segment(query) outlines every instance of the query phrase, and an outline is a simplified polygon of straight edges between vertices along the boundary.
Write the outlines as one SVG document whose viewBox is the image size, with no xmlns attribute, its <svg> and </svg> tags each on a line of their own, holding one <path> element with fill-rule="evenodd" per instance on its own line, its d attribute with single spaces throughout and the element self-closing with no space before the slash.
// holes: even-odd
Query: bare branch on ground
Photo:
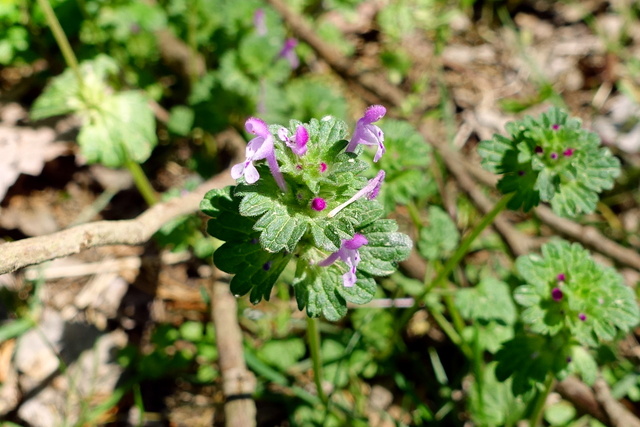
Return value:
<svg viewBox="0 0 640 427">
<path fill-rule="evenodd" d="M 216 343 L 219 350 L 219 363 L 222 375 L 223 385 L 223 392 L 226 399 L 225 406 L 225 427 L 251 427 L 256 425 L 256 410 L 255 403 L 252 399 L 252 395 L 255 391 L 256 380 L 252 372 L 247 369 L 243 356 L 242 333 L 238 323 L 236 298 L 231 294 L 228 283 L 214 280 L 211 293 L 212 309 L 212 316 L 216 334 Z"/>
<path fill-rule="evenodd" d="M 130 245 L 136 245 L 143 244 L 163 225 L 170 220 L 179 216 L 195 212 L 198 208 L 200 202 L 207 191 L 214 188 L 220 188 L 235 183 L 227 170 L 199 186 L 196 190 L 181 197 L 153 206 L 135 219 L 112 221 L 99 221 L 81 225 L 47 235 L 29 238 L 0 245 L 0 274 L 10 273 L 24 267 L 75 254 L 92 247 L 121 244 Z"/>
</svg>

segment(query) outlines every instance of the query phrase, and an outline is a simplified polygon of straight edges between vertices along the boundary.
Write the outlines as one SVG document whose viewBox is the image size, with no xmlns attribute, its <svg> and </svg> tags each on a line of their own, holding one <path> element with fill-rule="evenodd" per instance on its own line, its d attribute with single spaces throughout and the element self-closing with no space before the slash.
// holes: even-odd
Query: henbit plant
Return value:
<svg viewBox="0 0 640 427">
<path fill-rule="evenodd" d="M 520 314 L 520 327 L 510 321 L 503 324 L 512 325 L 511 337 L 501 333 L 501 348 L 496 352 L 495 379 L 508 381 L 514 395 L 523 395 L 530 404 L 526 410 L 532 425 L 538 425 L 546 398 L 556 379 L 561 379 L 572 373 L 580 374 L 585 382 L 592 384 L 596 377 L 599 366 L 589 352 L 604 342 L 612 342 L 619 339 L 640 321 L 640 312 L 633 291 L 624 285 L 622 277 L 611 267 L 603 267 L 595 263 L 587 251 L 577 244 L 554 239 L 542 247 L 542 256 L 532 254 L 519 257 L 515 267 L 525 283 L 515 289 L 514 300 L 525 308 Z M 504 174 L 497 187 L 506 195 L 497 206 L 529 210 L 541 201 L 549 202 L 556 213 L 567 217 L 594 211 L 598 198 L 598 192 L 612 187 L 614 178 L 620 174 L 620 164 L 607 148 L 600 147 L 597 135 L 582 128 L 579 120 L 571 118 L 561 109 L 552 108 L 537 119 L 529 117 L 506 125 L 510 137 L 496 135 L 491 141 L 483 141 L 479 147 L 483 165 L 488 170 Z M 466 318 L 472 317 L 469 302 L 460 295 L 456 302 Z M 481 418 L 487 415 L 479 403 Z M 478 392 L 475 401 L 485 399 Z M 445 274 L 437 276 L 443 281 Z"/>
<path fill-rule="evenodd" d="M 358 122 L 350 141 L 346 140 L 346 123 L 329 116 L 303 124 L 292 119 L 289 128 L 277 125 L 269 126 L 258 118 L 249 118 L 246 123 L 247 131 L 257 136 L 247 144 L 245 161 L 233 167 L 231 173 L 240 182 L 236 186 L 210 191 L 201 203 L 202 211 L 215 219 L 209 220 L 208 233 L 225 242 L 214 254 L 214 263 L 222 270 L 235 275 L 230 284 L 232 292 L 237 295 L 250 294 L 250 302 L 257 303 L 270 297 L 271 289 L 286 266 L 293 260 L 296 265 L 293 285 L 299 309 L 305 309 L 310 317 L 324 316 L 329 320 L 337 320 L 346 314 L 347 303 L 363 304 L 372 300 L 376 290 L 375 276 L 384 276 L 395 272 L 397 263 L 408 257 L 412 244 L 408 236 L 398 232 L 395 221 L 381 218 L 384 209 L 375 199 L 386 175 L 382 170 L 371 180 L 362 177 L 369 165 L 358 158 L 364 146 L 375 146 L 377 161 L 385 152 L 383 131 L 373 123 L 384 116 L 386 110 L 381 106 L 371 106 Z M 266 164 L 254 164 L 266 159 Z"/>
<path fill-rule="evenodd" d="M 550 202 L 553 211 L 562 216 L 575 217 L 581 213 L 590 213 L 595 210 L 599 192 L 613 187 L 614 179 L 620 174 L 620 163 L 607 148 L 601 147 L 599 135 L 582 128 L 580 119 L 570 118 L 567 113 L 557 108 L 552 108 L 537 119 L 527 116 L 523 120 L 509 123 L 505 127 L 510 136 L 495 135 L 492 140 L 482 141 L 478 148 L 483 167 L 492 172 L 504 175 L 498 184 L 498 189 L 504 194 L 514 193 L 507 206 L 511 209 L 517 209 L 521 207 L 526 211 L 538 205 L 540 201 Z"/>
</svg>

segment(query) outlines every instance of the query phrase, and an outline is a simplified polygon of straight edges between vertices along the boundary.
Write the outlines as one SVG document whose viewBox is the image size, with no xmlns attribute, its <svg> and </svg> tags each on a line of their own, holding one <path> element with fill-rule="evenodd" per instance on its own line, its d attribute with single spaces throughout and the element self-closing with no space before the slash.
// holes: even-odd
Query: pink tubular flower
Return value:
<svg viewBox="0 0 640 427">
<path fill-rule="evenodd" d="M 343 240 L 340 249 L 332 254 L 324 260 L 318 263 L 319 266 L 324 267 L 329 266 L 339 259 L 346 263 L 349 269 L 343 276 L 343 282 L 345 287 L 351 287 L 357 282 L 356 269 L 361 259 L 358 249 L 364 245 L 368 244 L 368 240 L 363 234 L 355 233 L 353 238 L 348 240 Z"/>
<path fill-rule="evenodd" d="M 379 105 L 374 105 L 367 108 L 363 117 L 358 120 L 355 130 L 349 143 L 346 149 L 346 152 L 354 152 L 358 144 L 373 146 L 378 146 L 377 151 L 374 157 L 374 162 L 377 162 L 386 151 L 383 143 L 384 139 L 384 135 L 381 129 L 373 123 L 381 119 L 386 113 L 386 107 Z"/>
<path fill-rule="evenodd" d="M 254 27 L 256 30 L 257 34 L 261 36 L 265 36 L 268 32 L 265 18 L 265 13 L 264 9 L 260 8 L 255 11 L 253 19 Z"/>
<path fill-rule="evenodd" d="M 266 123 L 260 119 L 252 117 L 245 122 L 245 127 L 248 132 L 257 136 L 248 143 L 246 149 L 246 160 L 231 167 L 231 175 L 235 180 L 243 175 L 247 183 L 252 184 L 256 182 L 260 177 L 258 172 L 253 163 L 254 161 L 266 159 L 272 174 L 276 182 L 283 192 L 286 190 L 286 185 L 276 159 L 274 143 L 274 139 L 270 132 Z"/>
<path fill-rule="evenodd" d="M 278 56 L 278 57 L 286 59 L 289 63 L 292 70 L 299 66 L 299 59 L 294 49 L 298 45 L 298 40 L 294 38 L 288 38 L 285 42 Z"/>
<path fill-rule="evenodd" d="M 278 130 L 278 135 L 279 139 L 285 143 L 295 154 L 299 156 L 303 156 L 307 151 L 307 144 L 309 139 L 309 135 L 307 129 L 301 125 L 297 127 L 294 137 L 293 138 L 289 138 L 287 129 L 283 127 Z"/>
<path fill-rule="evenodd" d="M 327 216 L 331 218 L 338 214 L 340 211 L 352 203 L 361 198 L 366 196 L 370 200 L 376 198 L 378 194 L 383 180 L 385 176 L 385 171 L 381 170 L 373 179 L 369 180 L 368 184 L 364 187 L 348 200 L 337 207 L 328 213 Z"/>
</svg>

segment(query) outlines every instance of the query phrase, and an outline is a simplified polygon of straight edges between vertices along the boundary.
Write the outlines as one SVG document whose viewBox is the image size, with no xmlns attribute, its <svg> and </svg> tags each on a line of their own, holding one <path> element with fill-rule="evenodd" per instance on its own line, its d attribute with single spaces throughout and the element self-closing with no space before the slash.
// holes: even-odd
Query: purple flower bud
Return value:
<svg viewBox="0 0 640 427">
<path fill-rule="evenodd" d="M 587 318 L 586 314 L 582 313 L 581 312 L 578 316 L 580 320 L 584 322 Z"/>
<path fill-rule="evenodd" d="M 554 301 L 558 302 L 562 300 L 563 298 L 563 294 L 562 290 L 556 287 L 557 288 L 553 288 L 551 292 L 551 295 Z"/>
<path fill-rule="evenodd" d="M 374 162 L 377 162 L 386 150 L 383 143 L 384 139 L 383 133 L 379 127 L 372 124 L 381 119 L 386 113 L 386 107 L 379 105 L 373 105 L 366 110 L 364 116 L 358 120 L 355 130 L 345 152 L 354 152 L 358 144 L 361 144 L 371 146 L 378 146 L 377 151 L 374 157 Z"/>
<path fill-rule="evenodd" d="M 550 154 L 550 158 L 555 160 L 556 159 L 558 158 L 558 154 L 554 152 Z"/>
<path fill-rule="evenodd" d="M 326 201 L 323 198 L 317 197 L 312 200 L 311 205 L 312 209 L 316 211 L 321 211 L 325 209 L 327 205 Z"/>
<path fill-rule="evenodd" d="M 323 173 L 327 170 L 328 167 L 326 163 L 322 162 L 322 164 L 321 162 L 319 166 L 319 170 L 322 174 Z"/>
<path fill-rule="evenodd" d="M 535 153 L 538 154 L 542 154 L 543 152 L 543 148 L 540 146 L 536 146 L 534 150 Z"/>
<path fill-rule="evenodd" d="M 563 282 L 566 280 L 566 277 L 564 273 L 559 273 L 557 276 L 557 280 Z"/>
<path fill-rule="evenodd" d="M 318 266 L 325 267 L 333 264 L 336 260 L 340 259 L 348 265 L 349 269 L 343 276 L 343 283 L 345 287 L 351 287 L 357 282 L 356 271 L 357 266 L 361 259 L 359 252 L 359 248 L 364 245 L 369 244 L 367 239 L 363 234 L 356 233 L 352 239 L 347 240 L 343 240 L 340 249 L 330 255 L 324 260 L 318 263 Z"/>
<path fill-rule="evenodd" d="M 571 148 L 567 148 L 564 152 L 563 150 L 563 155 L 566 157 L 571 157 L 574 153 L 575 149 Z"/>
<path fill-rule="evenodd" d="M 558 130 L 560 127 L 560 125 L 558 124 L 553 124 L 552 127 L 553 130 Z"/>
</svg>

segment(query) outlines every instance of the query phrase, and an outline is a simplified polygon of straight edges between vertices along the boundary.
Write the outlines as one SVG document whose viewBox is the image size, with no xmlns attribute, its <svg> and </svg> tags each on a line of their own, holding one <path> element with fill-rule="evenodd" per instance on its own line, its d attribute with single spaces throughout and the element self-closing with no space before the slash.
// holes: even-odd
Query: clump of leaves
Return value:
<svg viewBox="0 0 640 427">
<path fill-rule="evenodd" d="M 362 304 L 369 302 L 376 292 L 375 276 L 389 275 L 395 271 L 397 263 L 408 256 L 412 245 L 408 236 L 398 232 L 395 221 L 381 218 L 384 209 L 375 199 L 384 177 L 384 171 L 369 181 L 363 175 L 369 165 L 358 158 L 363 145 L 378 145 L 377 157 L 384 152 L 380 130 L 362 118 L 350 142 L 346 141 L 346 123 L 329 116 L 319 120 L 313 119 L 306 123 L 291 120 L 289 129 L 278 125 L 269 127 L 261 120 L 252 118 L 247 121 L 247 129 L 258 136 L 248 144 L 246 161 L 234 166 L 231 173 L 240 179 L 237 186 L 208 192 L 200 206 L 204 213 L 215 218 L 209 222 L 208 233 L 225 242 L 214 254 L 214 261 L 221 270 L 235 274 L 231 282 L 231 291 L 239 296 L 248 293 L 253 304 L 269 298 L 272 287 L 289 262 L 296 262 L 294 286 L 298 306 L 312 317 L 323 315 L 331 321 L 346 315 L 347 302 Z M 254 166 L 252 161 L 266 159 L 268 163 Z"/>
<path fill-rule="evenodd" d="M 552 108 L 537 119 L 527 116 L 523 120 L 509 123 L 505 126 L 509 136 L 495 135 L 493 139 L 481 142 L 478 149 L 484 168 L 492 172 L 504 175 L 498 184 L 498 189 L 504 194 L 515 193 L 507 206 L 512 209 L 522 208 L 527 211 L 536 206 L 542 201 L 550 203 L 552 208 L 557 214 L 568 217 L 574 217 L 581 213 L 590 213 L 595 210 L 599 192 L 613 187 L 614 180 L 620 173 L 620 163 L 607 148 L 601 147 L 599 135 L 582 128 L 580 119 L 569 118 L 567 113 L 557 108 Z"/>
<path fill-rule="evenodd" d="M 624 285 L 622 277 L 615 269 L 598 264 L 590 257 L 589 252 L 576 243 L 572 244 L 565 241 L 557 240 L 542 246 L 542 255 L 533 254 L 518 258 L 516 265 L 518 271 L 527 283 L 517 288 L 514 295 L 517 302 L 525 307 L 522 319 L 535 333 L 555 335 L 564 330 L 583 345 L 594 347 L 601 341 L 611 341 L 621 333 L 625 333 L 639 321 L 640 312 L 631 289 Z"/>
<path fill-rule="evenodd" d="M 543 245 L 541 256 L 536 254 L 519 257 L 516 262 L 517 271 L 526 283 L 515 289 L 514 299 L 525 308 L 520 317 L 527 329 L 521 331 L 512 339 L 504 344 L 496 356 L 498 363 L 496 374 L 502 381 L 512 376 L 514 392 L 520 394 L 530 388 L 532 384 L 543 382 L 549 372 L 560 379 L 572 372 L 580 373 L 587 384 L 595 380 L 597 365 L 587 349 L 594 349 L 603 341 L 612 341 L 622 336 L 640 321 L 640 312 L 633 291 L 623 283 L 623 278 L 612 268 L 599 265 L 590 256 L 588 252 L 577 243 L 571 244 L 565 241 L 556 240 Z"/>
</svg>

